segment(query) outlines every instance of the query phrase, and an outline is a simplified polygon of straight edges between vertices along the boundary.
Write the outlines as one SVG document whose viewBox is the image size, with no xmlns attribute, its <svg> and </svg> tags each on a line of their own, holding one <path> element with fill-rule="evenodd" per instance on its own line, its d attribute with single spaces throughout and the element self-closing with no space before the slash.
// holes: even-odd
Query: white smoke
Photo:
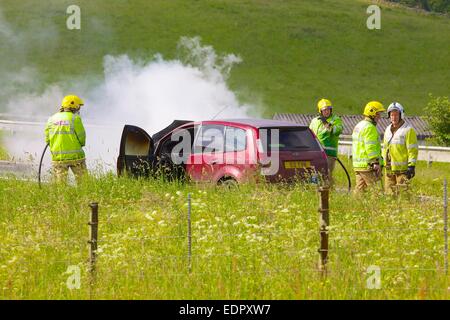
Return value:
<svg viewBox="0 0 450 320">
<path fill-rule="evenodd" d="M 147 61 L 136 61 L 125 55 L 104 57 L 104 78 L 101 83 L 93 87 L 82 81 L 75 81 L 50 85 L 43 93 L 23 94 L 9 100 L 7 104 L 8 113 L 13 113 L 19 109 L 38 118 L 47 117 L 57 111 L 57 107 L 65 94 L 77 94 L 86 101 L 81 113 L 87 132 L 86 154 L 89 168 L 100 165 L 114 171 L 123 125 L 128 124 L 140 126 L 151 135 L 167 126 L 175 119 L 186 120 L 202 120 L 211 119 L 216 116 L 220 118 L 245 118 L 259 110 L 254 106 L 240 104 L 236 96 L 228 87 L 226 81 L 234 64 L 241 62 L 240 58 L 233 54 L 218 55 L 211 46 L 202 46 L 199 37 L 191 38 L 182 37 L 178 43 L 179 58 L 175 60 L 166 60 L 159 54 Z M 29 154 L 34 154 L 37 161 L 44 145 L 43 126 L 32 134 L 22 138 L 17 135 L 7 139 L 7 148 L 17 159 Z"/>
<path fill-rule="evenodd" d="M 10 24 L 5 17 L 2 9 L 0 6 L 0 58 L 1 56 L 0 66 L 4 69 L 8 69 L 11 64 L 20 63 L 26 64 L 28 55 L 33 52 L 44 52 L 49 53 L 56 49 L 59 39 L 58 27 L 49 20 L 38 21 L 34 20 L 29 21 L 26 27 L 20 29 Z"/>
</svg>

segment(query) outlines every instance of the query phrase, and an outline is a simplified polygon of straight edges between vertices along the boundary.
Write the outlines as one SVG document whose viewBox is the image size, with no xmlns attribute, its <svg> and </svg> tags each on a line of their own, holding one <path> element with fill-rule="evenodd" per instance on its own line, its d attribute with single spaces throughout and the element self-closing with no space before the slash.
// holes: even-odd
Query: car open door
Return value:
<svg viewBox="0 0 450 320">
<path fill-rule="evenodd" d="M 144 130 L 136 126 L 129 125 L 125 125 L 122 134 L 119 155 L 117 162 L 117 172 L 119 176 L 123 175 L 126 172 L 135 177 L 144 176 L 146 177 L 150 175 L 151 169 L 153 167 L 154 155 L 153 156 L 154 148 L 154 142 L 150 135 Z"/>
</svg>

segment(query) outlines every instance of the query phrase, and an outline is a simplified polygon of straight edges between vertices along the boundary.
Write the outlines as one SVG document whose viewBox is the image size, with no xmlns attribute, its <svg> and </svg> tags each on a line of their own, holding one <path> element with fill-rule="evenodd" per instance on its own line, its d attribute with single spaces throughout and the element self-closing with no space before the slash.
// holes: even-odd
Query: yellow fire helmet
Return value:
<svg viewBox="0 0 450 320">
<path fill-rule="evenodd" d="M 363 115 L 371 118 L 375 117 L 377 113 L 386 111 L 381 103 L 377 101 L 372 101 L 368 103 L 367 104 L 364 109 Z"/>
<path fill-rule="evenodd" d="M 75 95 L 68 95 L 64 97 L 62 101 L 61 107 L 67 109 L 73 109 L 77 110 L 78 109 L 82 106 L 84 105 L 84 101 L 82 99 Z"/>
<path fill-rule="evenodd" d="M 318 111 L 320 114 L 322 110 L 328 108 L 332 108 L 332 104 L 330 100 L 324 98 L 320 100 L 317 105 Z"/>
</svg>

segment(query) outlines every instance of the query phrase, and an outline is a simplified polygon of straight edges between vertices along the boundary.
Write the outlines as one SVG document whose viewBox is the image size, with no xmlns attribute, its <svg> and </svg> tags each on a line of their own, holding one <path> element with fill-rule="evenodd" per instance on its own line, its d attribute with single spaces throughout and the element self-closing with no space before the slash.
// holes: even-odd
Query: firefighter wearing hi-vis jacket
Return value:
<svg viewBox="0 0 450 320">
<path fill-rule="evenodd" d="M 317 106 L 319 115 L 312 120 L 309 127 L 315 134 L 325 150 L 327 157 L 329 172 L 329 178 L 331 183 L 333 183 L 332 174 L 334 169 L 338 152 L 338 143 L 339 137 L 343 130 L 343 124 L 341 118 L 331 112 L 333 108 L 331 101 L 327 99 L 321 99 Z"/>
<path fill-rule="evenodd" d="M 79 180 L 83 175 L 87 173 L 85 158 L 85 154 L 82 147 L 85 146 L 86 138 L 85 130 L 79 113 L 80 107 L 84 105 L 84 101 L 74 95 L 67 95 L 63 100 L 59 112 L 49 118 L 45 130 L 45 140 L 49 147 L 51 152 L 54 177 L 55 182 L 66 182 L 69 169 L 74 173 L 76 180 Z"/>
<path fill-rule="evenodd" d="M 365 118 L 355 126 L 352 135 L 352 153 L 353 165 L 356 176 L 356 183 L 355 194 L 365 190 L 370 186 L 375 184 L 380 179 L 383 162 L 381 151 L 381 147 L 380 138 L 376 128 L 377 123 L 381 117 L 381 113 L 385 111 L 383 105 L 377 101 L 371 101 L 365 106 L 363 114 Z"/>
<path fill-rule="evenodd" d="M 386 168 L 385 173 L 385 192 L 388 194 L 393 194 L 397 195 L 401 187 L 408 189 L 409 180 L 415 176 L 415 167 L 418 156 L 418 145 L 416 133 L 412 126 L 405 122 L 403 106 L 397 102 L 393 102 L 388 108 L 387 112 L 390 119 L 391 123 L 385 130 L 383 145 L 383 156 Z"/>
</svg>

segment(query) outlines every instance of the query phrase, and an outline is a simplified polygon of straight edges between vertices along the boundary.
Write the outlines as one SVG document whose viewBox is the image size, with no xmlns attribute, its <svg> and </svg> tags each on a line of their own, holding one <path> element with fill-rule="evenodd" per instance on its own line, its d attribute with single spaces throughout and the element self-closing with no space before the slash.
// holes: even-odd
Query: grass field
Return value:
<svg viewBox="0 0 450 320">
<path fill-rule="evenodd" d="M 391 199 L 376 192 L 362 197 L 353 197 L 341 192 L 332 192 L 330 200 L 330 233 L 329 274 L 323 279 L 317 269 L 319 243 L 318 196 L 313 186 L 245 185 L 235 190 L 170 183 L 154 180 L 132 180 L 109 175 L 90 179 L 78 187 L 45 185 L 40 190 L 36 183 L 13 180 L 0 180 L 0 193 L 5 201 L 0 201 L 0 298 L 5 299 L 87 299 L 91 298 L 144 299 L 443 299 L 449 299 L 449 278 L 444 271 L 444 247 L 442 190 L 443 172 L 448 180 L 449 164 L 434 164 L 430 169 L 420 162 L 412 184 L 413 190 L 410 198 Z M 89 202 L 99 202 L 99 243 L 96 281 L 91 293 L 87 269 Z M 187 196 L 190 192 L 192 199 L 192 270 L 188 269 Z M 68 289 L 67 284 L 73 274 L 67 272 L 69 266 L 79 266 L 81 271 L 80 289 Z M 370 266 L 380 267 L 380 289 L 367 289 L 373 275 Z M 340 182 L 343 174 L 339 168 L 336 173 Z"/>
<path fill-rule="evenodd" d="M 308 1 L 222 0 L 218 1 L 152 0 L 116 1 L 82 0 L 76 2 L 82 9 L 82 25 L 79 31 L 66 29 L 66 9 L 73 1 L 47 0 L 36 3 L 31 0 L 3 0 L 0 6 L 14 40 L 9 39 L 0 49 L 0 66 L 9 73 L 27 67 L 37 68 L 33 80 L 41 90 L 51 83 L 69 79 L 102 78 L 102 59 L 107 54 L 127 54 L 134 58 L 149 59 L 157 52 L 169 59 L 177 58 L 176 46 L 181 36 L 200 36 L 205 44 L 211 45 L 219 52 L 231 52 L 241 56 L 244 62 L 233 69 L 229 84 L 243 102 L 261 102 L 265 106 L 264 115 L 269 117 L 275 112 L 315 112 L 316 101 L 324 96 L 332 99 L 339 113 L 360 113 L 362 106 L 369 100 L 377 99 L 387 104 L 395 100 L 402 102 L 409 114 L 422 114 L 430 92 L 437 96 L 448 95 L 450 55 L 446 54 L 450 41 L 450 21 L 448 16 L 429 15 L 404 8 L 381 5 L 382 11 L 381 30 L 366 29 L 367 8 L 371 1 L 353 0 L 322 0 Z M 14 86 L 15 80 L 5 78 L 3 87 Z M 6 94 L 0 94 L 0 109 L 7 99 Z"/>
</svg>

